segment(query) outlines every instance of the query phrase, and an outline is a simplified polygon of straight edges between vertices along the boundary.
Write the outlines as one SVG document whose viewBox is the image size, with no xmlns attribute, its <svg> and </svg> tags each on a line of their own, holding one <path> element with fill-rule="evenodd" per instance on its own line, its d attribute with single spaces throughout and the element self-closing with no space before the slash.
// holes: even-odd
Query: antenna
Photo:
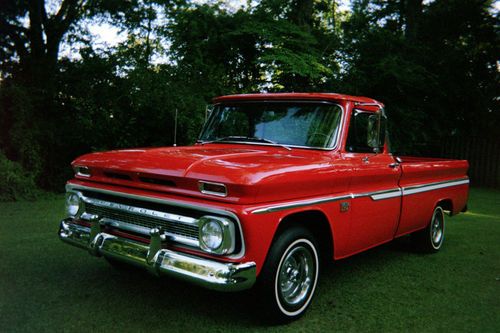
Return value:
<svg viewBox="0 0 500 333">
<path fill-rule="evenodd" d="M 177 128 L 177 121 L 178 111 L 176 107 L 175 111 L 174 126 L 174 141 L 173 145 L 174 147 L 177 146 L 176 142 Z"/>
</svg>

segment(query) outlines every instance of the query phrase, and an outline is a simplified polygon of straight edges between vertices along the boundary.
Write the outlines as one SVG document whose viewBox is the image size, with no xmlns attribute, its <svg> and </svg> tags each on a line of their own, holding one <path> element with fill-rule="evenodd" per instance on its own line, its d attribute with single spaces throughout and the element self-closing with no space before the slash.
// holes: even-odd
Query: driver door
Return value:
<svg viewBox="0 0 500 333">
<path fill-rule="evenodd" d="M 393 239 L 399 220 L 401 200 L 400 190 L 398 184 L 401 172 L 399 166 L 391 155 L 384 151 L 385 133 L 385 118 L 381 112 L 367 112 L 359 110 L 353 110 L 350 122 L 346 148 L 345 158 L 352 163 L 353 175 L 350 186 L 350 192 L 353 193 L 349 242 L 351 253 L 355 253 Z"/>
</svg>

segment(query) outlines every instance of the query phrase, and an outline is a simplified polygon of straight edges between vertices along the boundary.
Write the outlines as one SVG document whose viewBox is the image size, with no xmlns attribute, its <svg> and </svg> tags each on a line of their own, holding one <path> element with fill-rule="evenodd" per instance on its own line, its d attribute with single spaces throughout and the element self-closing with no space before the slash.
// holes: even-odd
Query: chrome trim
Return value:
<svg viewBox="0 0 500 333">
<path fill-rule="evenodd" d="M 149 236 L 150 234 L 150 229 L 145 227 L 111 219 L 107 218 L 103 218 L 99 221 L 101 225 L 108 226 L 116 228 Z M 194 239 L 192 238 L 186 237 L 163 230 L 161 230 L 161 235 L 163 235 L 170 240 L 175 242 L 182 243 L 189 246 L 198 248 L 200 247 L 200 243 L 198 239 Z"/>
<path fill-rule="evenodd" d="M 383 109 L 384 107 L 381 103 L 377 102 L 354 102 L 355 106 L 376 106 L 380 108 L 378 109 Z"/>
<path fill-rule="evenodd" d="M 239 259 L 244 256 L 246 249 L 242 225 L 237 215 L 230 211 L 209 207 L 181 202 L 175 200 L 169 199 L 168 200 L 154 197 L 130 194 L 122 192 L 91 187 L 83 185 L 79 185 L 68 183 L 66 186 L 66 191 L 85 190 L 128 198 L 152 202 L 156 203 L 165 204 L 186 208 L 205 212 L 229 217 L 233 219 L 238 226 L 241 243 L 241 249 L 239 253 L 226 256 L 225 257 L 232 259 Z"/>
<path fill-rule="evenodd" d="M 91 177 L 91 173 L 89 168 L 86 166 L 76 166 L 74 167 L 75 175 L 78 176 L 79 176 L 87 178 Z M 81 171 L 83 170 L 87 171 L 84 173 Z"/>
<path fill-rule="evenodd" d="M 94 215 L 90 214 L 85 211 L 85 204 L 91 204 L 98 207 L 107 208 L 133 214 L 139 216 L 152 217 L 164 221 L 175 222 L 176 224 L 193 225 L 198 226 L 198 220 L 194 218 L 148 209 L 128 205 L 92 198 L 87 197 L 78 191 L 71 191 L 66 193 L 72 193 L 77 195 L 81 203 L 80 210 L 76 216 L 84 220 L 90 221 Z M 147 236 L 151 233 L 149 228 L 138 225 L 131 224 L 126 222 L 108 218 L 102 218 L 100 224 L 109 226 L 124 230 L 138 233 Z M 167 236 L 170 240 L 190 246 L 199 248 L 199 240 L 181 235 L 172 233 L 166 230 L 161 230 L 162 235 Z"/>
<path fill-rule="evenodd" d="M 375 201 L 387 199 L 396 197 L 400 197 L 402 194 L 402 190 L 399 188 L 395 189 L 392 189 L 374 192 L 370 194 L 371 199 Z"/>
<path fill-rule="evenodd" d="M 326 197 L 322 198 L 305 200 L 289 203 L 262 208 L 255 209 L 250 213 L 255 214 L 259 214 L 275 212 L 289 209 L 293 208 L 297 208 L 330 202 L 347 199 L 353 199 L 352 193 L 348 195 L 337 196 L 331 197 Z"/>
<path fill-rule="evenodd" d="M 157 229 L 150 230 L 151 241 L 149 245 L 137 242 L 99 231 L 92 235 L 90 228 L 72 223 L 72 219 L 66 219 L 60 222 L 59 238 L 66 243 L 88 250 L 93 256 L 104 256 L 144 268 L 156 275 L 167 275 L 211 289 L 222 291 L 237 291 L 250 288 L 256 282 L 256 263 L 248 262 L 236 264 L 218 262 L 172 251 L 161 247 L 162 242 Z"/>
<path fill-rule="evenodd" d="M 430 191 L 438 189 L 450 187 L 462 185 L 469 184 L 470 182 L 468 178 L 463 178 L 459 180 L 453 180 L 437 182 L 417 185 L 405 187 L 402 188 L 403 192 L 403 196 Z"/>
<path fill-rule="evenodd" d="M 206 141 L 197 141 L 197 143 L 204 144 L 220 144 L 218 143 L 226 144 L 224 143 L 238 144 L 251 145 L 262 146 L 283 147 L 284 144 L 274 144 L 263 142 L 238 141 L 225 140 L 223 141 L 212 142 Z M 287 143 L 286 147 L 295 148 L 307 149 L 314 150 L 330 151 L 335 149 L 335 147 L 331 148 L 312 147 L 293 145 L 288 145 Z"/>
<path fill-rule="evenodd" d="M 222 197 L 226 197 L 228 194 L 226 185 L 222 183 L 212 182 L 200 180 L 199 182 L 198 180 L 198 186 L 201 193 L 205 194 L 218 196 Z M 225 192 L 223 193 L 206 190 L 205 191 L 204 186 L 205 184 L 212 185 L 220 186 L 224 187 Z"/>
<path fill-rule="evenodd" d="M 235 245 L 235 235 L 234 225 L 229 219 L 215 216 L 204 216 L 199 219 L 199 238 L 198 236 L 200 248 L 206 252 L 221 255 L 234 251 Z M 207 246 L 204 242 L 202 237 L 203 233 L 202 231 L 204 224 L 209 222 L 215 220 L 221 227 L 223 234 L 222 242 L 220 246 L 216 249 L 212 249 Z"/>
<path fill-rule="evenodd" d="M 392 198 L 396 197 L 401 196 L 401 192 L 402 192 L 400 188 L 394 188 L 392 189 L 382 190 L 378 191 L 362 193 L 351 194 L 353 199 L 358 198 L 365 197 L 369 197 L 373 200 L 375 201 Z"/>
<path fill-rule="evenodd" d="M 244 100 L 224 101 L 214 104 L 215 107 L 221 104 L 227 104 L 260 103 L 285 103 L 294 102 L 316 104 L 326 104 L 338 106 L 341 110 L 341 116 L 338 133 L 334 143 L 331 147 L 314 147 L 295 145 L 281 144 L 283 143 L 274 144 L 262 142 L 253 142 L 231 141 L 214 142 L 217 143 L 225 143 L 268 146 L 272 146 L 279 147 L 285 145 L 287 147 L 313 150 L 332 151 L 340 148 L 341 138 L 341 134 L 344 130 L 344 126 L 346 115 L 346 109 L 338 103 L 326 100 L 319 99 L 317 100 L 312 99 L 310 100 L 291 99 L 275 100 L 258 99 L 254 100 Z M 214 113 L 212 112 L 207 121 L 206 121 L 196 142 L 201 144 L 208 143 L 215 143 L 199 139 L 204 133 L 206 125 L 211 119 Z"/>
<path fill-rule="evenodd" d="M 92 198 L 87 197 L 82 194 L 81 196 L 82 200 L 86 203 L 92 204 L 99 207 L 110 208 L 142 216 L 148 216 L 167 221 L 171 221 L 189 225 L 197 225 L 197 220 L 194 218 L 184 216 L 170 213 L 137 207 L 118 203 Z"/>
<path fill-rule="evenodd" d="M 396 188 L 372 192 L 360 193 L 353 193 L 346 195 L 339 196 L 325 197 L 315 199 L 303 200 L 277 205 L 255 209 L 250 212 L 253 214 L 259 214 L 275 212 L 289 209 L 315 205 L 346 199 L 354 199 L 368 196 L 375 201 L 387 199 L 429 191 L 449 187 L 461 185 L 470 183 L 468 178 L 461 178 L 461 179 L 424 184 L 401 188 Z"/>
<path fill-rule="evenodd" d="M 65 197 L 65 211 L 67 215 L 71 217 L 76 218 L 80 217 L 85 211 L 85 203 L 82 201 L 81 194 L 80 192 L 76 192 L 72 191 L 70 192 L 66 192 Z M 68 199 L 71 194 L 72 196 L 72 194 L 77 196 L 79 206 L 77 211 L 76 214 L 72 215 L 67 211 Z"/>
</svg>

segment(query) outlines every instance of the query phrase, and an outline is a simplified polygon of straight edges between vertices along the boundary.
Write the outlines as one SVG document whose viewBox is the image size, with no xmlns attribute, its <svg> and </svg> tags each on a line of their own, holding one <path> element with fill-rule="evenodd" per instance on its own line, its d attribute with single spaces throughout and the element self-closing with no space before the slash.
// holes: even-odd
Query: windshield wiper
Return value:
<svg viewBox="0 0 500 333">
<path fill-rule="evenodd" d="M 203 145 L 205 144 L 221 142 L 239 140 L 237 141 L 242 141 L 250 139 L 249 137 L 243 136 L 228 136 L 208 141 L 201 141 L 199 142 Z"/>
<path fill-rule="evenodd" d="M 291 149 L 290 147 L 272 140 L 264 138 L 253 137 L 248 139 L 254 140 L 260 142 L 269 143 L 275 145 L 280 146 L 288 150 L 292 150 Z"/>
<path fill-rule="evenodd" d="M 206 141 L 202 141 L 200 142 L 202 145 L 212 143 L 234 141 L 234 140 L 239 141 L 259 142 L 268 143 L 275 145 L 280 146 L 288 150 L 291 150 L 291 148 L 287 146 L 274 141 L 268 139 L 255 137 L 239 136 L 227 136 L 225 137 L 219 138 L 214 140 Z"/>
</svg>

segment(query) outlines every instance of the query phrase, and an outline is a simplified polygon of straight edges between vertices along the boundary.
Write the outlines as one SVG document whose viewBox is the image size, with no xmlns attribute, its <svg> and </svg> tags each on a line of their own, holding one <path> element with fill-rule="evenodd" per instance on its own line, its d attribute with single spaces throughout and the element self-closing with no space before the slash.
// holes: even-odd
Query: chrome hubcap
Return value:
<svg viewBox="0 0 500 333">
<path fill-rule="evenodd" d="M 311 289 L 316 268 L 314 262 L 311 252 L 303 246 L 298 246 L 290 251 L 286 256 L 280 269 L 278 282 L 280 293 L 282 298 L 287 304 L 292 305 L 298 304 L 304 300 L 308 295 Z"/>
<path fill-rule="evenodd" d="M 444 226 L 443 216 L 440 210 L 436 210 L 436 211 L 433 217 L 431 231 L 431 239 L 434 245 L 439 246 L 442 240 L 443 236 L 443 224 Z"/>
</svg>

